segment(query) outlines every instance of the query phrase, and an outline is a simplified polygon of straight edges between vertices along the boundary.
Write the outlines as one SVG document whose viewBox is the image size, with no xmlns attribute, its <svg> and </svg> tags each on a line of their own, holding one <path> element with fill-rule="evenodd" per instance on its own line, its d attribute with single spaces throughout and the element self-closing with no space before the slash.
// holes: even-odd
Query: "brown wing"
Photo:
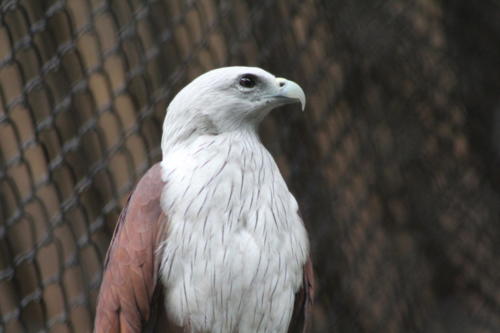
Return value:
<svg viewBox="0 0 500 333">
<path fill-rule="evenodd" d="M 314 271 L 310 257 L 304 266 L 303 283 L 302 287 L 296 295 L 293 313 L 288 332 L 297 332 L 304 333 L 309 330 L 310 316 L 314 299 L 315 288 Z"/>
<path fill-rule="evenodd" d="M 120 215 L 105 261 L 104 274 L 98 298 L 94 330 L 96 333 L 125 332 L 142 332 L 156 318 L 155 310 L 164 311 L 163 306 L 158 306 L 159 300 L 152 298 L 161 297 L 161 288 L 157 288 L 159 261 L 156 253 L 161 241 L 165 239 L 167 220 L 160 207 L 160 200 L 161 192 L 165 184 L 161 178 L 161 166 L 157 163 L 142 177 Z"/>
</svg>

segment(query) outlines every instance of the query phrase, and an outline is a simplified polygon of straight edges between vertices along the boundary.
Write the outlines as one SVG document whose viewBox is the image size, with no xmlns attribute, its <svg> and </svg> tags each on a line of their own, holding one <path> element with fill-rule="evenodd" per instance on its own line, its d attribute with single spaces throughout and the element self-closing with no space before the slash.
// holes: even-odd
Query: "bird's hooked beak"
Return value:
<svg viewBox="0 0 500 333">
<path fill-rule="evenodd" d="M 282 78 L 276 78 L 276 81 L 279 87 L 279 92 L 273 97 L 275 97 L 281 100 L 282 104 L 289 104 L 293 103 L 300 102 L 302 111 L 305 109 L 306 99 L 305 94 L 301 87 L 296 83 L 290 80 Z"/>
</svg>

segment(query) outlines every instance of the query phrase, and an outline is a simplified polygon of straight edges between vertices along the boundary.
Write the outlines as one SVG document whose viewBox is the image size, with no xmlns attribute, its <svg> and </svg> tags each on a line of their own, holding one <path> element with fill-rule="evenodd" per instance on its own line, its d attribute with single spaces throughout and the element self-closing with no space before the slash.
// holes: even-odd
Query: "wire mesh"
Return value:
<svg viewBox="0 0 500 333">
<path fill-rule="evenodd" d="M 0 332 L 91 332 L 103 260 L 116 219 L 128 193 L 146 169 L 161 158 L 159 146 L 165 107 L 178 90 L 193 78 L 211 68 L 229 65 L 257 65 L 301 83 L 309 99 L 305 115 L 288 108 L 274 112 L 262 125 L 261 134 L 297 198 L 310 233 L 319 286 L 312 324 L 315 332 L 500 332 L 500 173 L 500 76 L 500 7 L 496 1 L 384 1 L 268 0 L 264 1 L 172 0 L 5 0 L 0 3 Z"/>
</svg>

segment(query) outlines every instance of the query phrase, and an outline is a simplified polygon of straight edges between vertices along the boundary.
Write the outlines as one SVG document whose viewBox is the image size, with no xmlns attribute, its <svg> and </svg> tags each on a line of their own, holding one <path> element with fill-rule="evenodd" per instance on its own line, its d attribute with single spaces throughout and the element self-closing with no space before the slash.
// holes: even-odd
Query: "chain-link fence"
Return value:
<svg viewBox="0 0 500 333">
<path fill-rule="evenodd" d="M 299 202 L 310 233 L 319 285 L 314 314 L 314 332 L 500 332 L 500 4 L 494 0 L 339 1 L 317 0 L 218 1 L 214 0 L 4 0 L 0 2 L 0 332 L 87 332 L 91 330 L 104 255 L 118 214 L 129 191 L 149 166 L 160 158 L 159 146 L 165 107 L 178 90 L 198 74 L 223 65 L 257 65 L 300 83 L 308 97 L 307 113 L 279 110 L 264 121 L 261 131 L 264 143 L 271 150 Z"/>
</svg>

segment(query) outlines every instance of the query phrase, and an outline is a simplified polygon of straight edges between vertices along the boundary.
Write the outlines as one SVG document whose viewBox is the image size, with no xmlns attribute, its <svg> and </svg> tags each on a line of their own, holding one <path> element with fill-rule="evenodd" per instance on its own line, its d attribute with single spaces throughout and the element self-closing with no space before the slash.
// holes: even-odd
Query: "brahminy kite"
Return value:
<svg viewBox="0 0 500 333">
<path fill-rule="evenodd" d="M 290 192 L 272 156 L 260 141 L 257 131 L 259 123 L 273 108 L 298 101 L 305 108 L 305 93 L 296 83 L 273 75 L 259 68 L 247 67 L 226 67 L 210 71 L 198 77 L 179 92 L 168 106 L 161 143 L 162 161 L 150 168 L 137 185 L 120 215 L 104 264 L 104 272 L 96 309 L 95 332 L 242 332 L 302 332 L 306 330 L 313 297 L 313 272 L 309 254 L 309 240 L 295 199 Z"/>
</svg>

